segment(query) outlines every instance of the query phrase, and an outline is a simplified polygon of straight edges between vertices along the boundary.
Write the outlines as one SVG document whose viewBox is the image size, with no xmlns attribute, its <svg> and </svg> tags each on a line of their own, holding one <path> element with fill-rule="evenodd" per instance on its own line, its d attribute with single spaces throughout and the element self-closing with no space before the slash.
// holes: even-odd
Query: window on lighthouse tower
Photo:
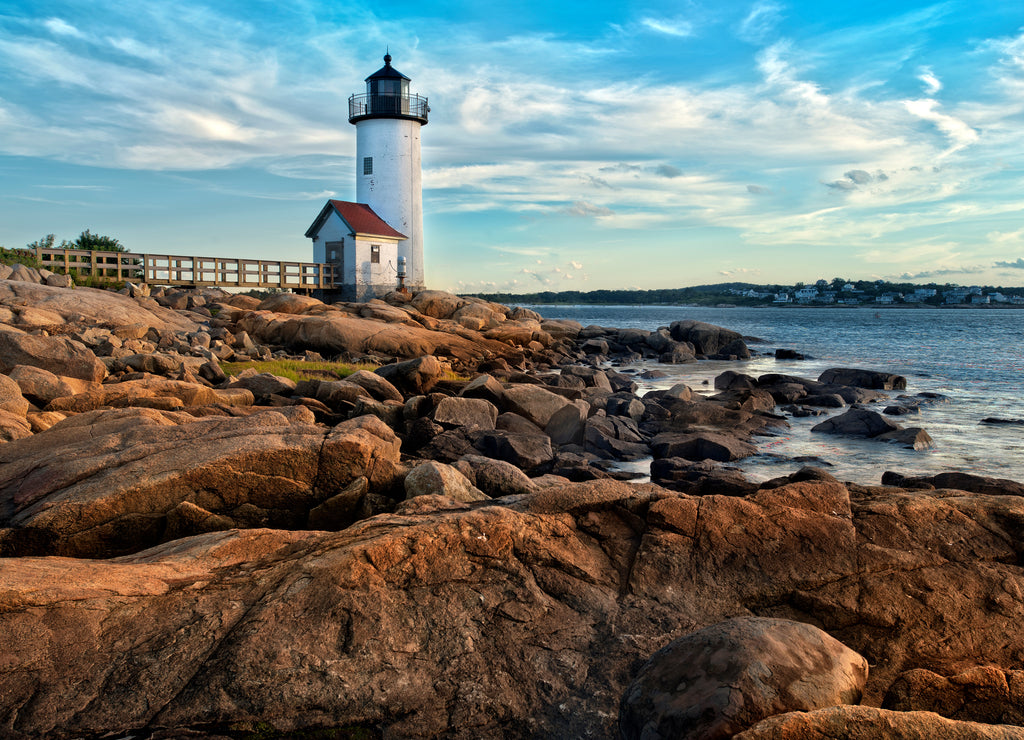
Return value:
<svg viewBox="0 0 1024 740">
<path fill-rule="evenodd" d="M 363 175 L 369 175 L 373 174 L 373 157 L 363 157 Z"/>
</svg>

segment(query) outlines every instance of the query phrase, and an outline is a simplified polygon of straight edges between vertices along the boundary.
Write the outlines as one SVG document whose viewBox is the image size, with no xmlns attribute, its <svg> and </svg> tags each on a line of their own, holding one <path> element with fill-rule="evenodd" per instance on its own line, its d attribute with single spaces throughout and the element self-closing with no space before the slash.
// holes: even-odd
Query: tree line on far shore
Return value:
<svg viewBox="0 0 1024 740">
<path fill-rule="evenodd" d="M 761 285 L 737 282 L 728 282 L 679 288 L 644 290 L 545 291 L 530 293 L 476 293 L 472 296 L 504 304 L 581 305 L 712 305 L 759 306 L 772 305 L 777 294 L 792 293 L 805 287 L 805 283 Z M 918 301 L 924 305 L 940 305 L 943 301 L 943 293 L 959 287 L 952 283 L 938 284 L 897 283 L 877 280 L 862 280 L 848 281 L 839 277 L 829 282 L 819 280 L 817 285 L 824 290 L 830 289 L 839 292 L 845 288 L 865 302 L 873 301 L 876 297 L 888 294 L 912 293 L 920 289 L 935 289 L 935 295 Z M 1024 295 L 1024 289 L 989 286 L 980 286 L 983 293 L 1005 292 L 1010 295 Z"/>
</svg>

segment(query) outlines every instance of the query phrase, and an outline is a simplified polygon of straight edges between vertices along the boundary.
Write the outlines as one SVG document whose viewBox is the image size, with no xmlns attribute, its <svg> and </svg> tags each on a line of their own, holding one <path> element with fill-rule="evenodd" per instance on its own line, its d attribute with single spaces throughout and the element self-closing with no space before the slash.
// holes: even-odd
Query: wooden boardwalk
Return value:
<svg viewBox="0 0 1024 740">
<path fill-rule="evenodd" d="M 315 290 L 331 289 L 335 287 L 335 268 L 332 264 L 261 260 L 237 258 L 201 257 L 45 248 L 37 248 L 32 251 L 43 267 L 54 272 L 76 275 L 109 282 L 141 282 L 153 285 L 169 285 L 195 287 L 277 288 L 308 292 Z"/>
</svg>

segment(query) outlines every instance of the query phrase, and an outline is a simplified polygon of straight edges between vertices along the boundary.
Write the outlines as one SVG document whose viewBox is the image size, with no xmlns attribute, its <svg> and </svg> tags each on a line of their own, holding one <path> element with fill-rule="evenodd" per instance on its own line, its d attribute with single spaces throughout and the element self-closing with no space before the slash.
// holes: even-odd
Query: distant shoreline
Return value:
<svg viewBox="0 0 1024 740">
<path fill-rule="evenodd" d="M 569 302 L 561 303 L 518 301 L 508 301 L 509 306 L 544 306 L 557 307 L 596 306 L 601 307 L 624 306 L 641 308 L 650 307 L 712 308 L 717 309 L 750 309 L 769 308 L 792 309 L 843 309 L 868 310 L 915 309 L 1004 310 L 1018 310 L 1024 308 L 1024 304 L 926 304 L 918 303 L 886 304 L 800 304 L 796 303 L 782 304 L 771 303 L 767 304 L 751 304 L 673 303 Z"/>
</svg>

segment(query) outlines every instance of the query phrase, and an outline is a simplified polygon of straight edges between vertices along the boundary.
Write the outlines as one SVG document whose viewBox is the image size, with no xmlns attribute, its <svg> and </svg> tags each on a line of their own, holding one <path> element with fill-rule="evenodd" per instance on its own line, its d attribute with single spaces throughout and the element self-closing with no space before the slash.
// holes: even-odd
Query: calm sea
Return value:
<svg viewBox="0 0 1024 740">
<path fill-rule="evenodd" d="M 1024 419 L 1024 309 L 810 308 L 723 308 L 647 306 L 541 306 L 528 306 L 547 318 L 573 319 L 584 325 L 654 329 L 680 319 L 693 319 L 720 325 L 761 341 L 747 341 L 756 357 L 740 364 L 708 361 L 685 365 L 645 364 L 671 374 L 668 379 L 641 383 L 641 393 L 683 381 L 695 389 L 711 392 L 714 377 L 729 368 L 757 376 L 774 371 L 814 379 L 829 367 L 857 367 L 900 374 L 907 378 L 908 389 L 890 395 L 936 392 L 948 396 L 948 402 L 924 406 L 919 416 L 892 417 L 903 427 L 922 426 L 934 439 L 935 449 L 917 452 L 881 442 L 849 439 L 809 432 L 823 417 L 790 420 L 791 428 L 784 435 L 759 439 L 760 455 L 737 464 L 752 480 L 762 480 L 795 471 L 803 464 L 790 461 L 795 456 L 815 456 L 828 465 L 824 467 L 842 480 L 877 484 L 885 470 L 924 475 L 953 470 L 1024 481 L 1024 425 L 981 424 L 983 418 Z M 802 361 L 776 361 L 772 355 L 777 347 L 793 349 L 809 357 Z"/>
</svg>

